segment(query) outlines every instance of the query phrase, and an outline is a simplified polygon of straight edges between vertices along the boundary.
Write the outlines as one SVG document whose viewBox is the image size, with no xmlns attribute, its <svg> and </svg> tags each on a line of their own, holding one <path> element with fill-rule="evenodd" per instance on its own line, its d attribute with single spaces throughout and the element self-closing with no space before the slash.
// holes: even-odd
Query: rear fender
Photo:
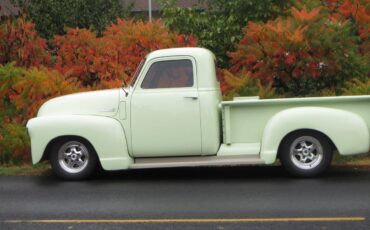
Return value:
<svg viewBox="0 0 370 230">
<path fill-rule="evenodd" d="M 370 144 L 369 130 L 364 120 L 356 114 L 343 110 L 319 107 L 299 107 L 284 110 L 278 113 L 269 120 L 263 132 L 261 151 L 261 159 L 270 164 L 274 162 L 277 156 L 279 145 L 286 135 L 294 131 L 305 129 L 311 129 L 326 135 L 334 144 L 341 155 L 350 155 L 369 152 Z"/>
</svg>

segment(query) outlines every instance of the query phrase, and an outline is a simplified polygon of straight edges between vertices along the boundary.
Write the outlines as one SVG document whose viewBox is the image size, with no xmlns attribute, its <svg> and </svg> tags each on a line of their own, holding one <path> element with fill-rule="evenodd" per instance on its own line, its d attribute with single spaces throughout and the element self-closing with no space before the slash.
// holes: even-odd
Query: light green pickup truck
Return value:
<svg viewBox="0 0 370 230">
<path fill-rule="evenodd" d="M 219 85 L 216 75 L 214 56 L 210 51 L 200 48 L 175 48 L 155 51 L 148 54 L 139 66 L 130 85 L 124 88 L 67 95 L 50 100 L 41 107 L 36 118 L 31 119 L 27 125 L 31 140 L 33 164 L 49 159 L 55 173 L 60 177 L 66 179 L 78 179 L 87 178 L 100 164 L 104 170 L 114 170 L 169 167 L 272 164 L 279 158 L 285 168 L 293 175 L 303 177 L 315 176 L 321 173 L 329 166 L 334 150 L 343 155 L 351 155 L 369 152 L 370 146 L 370 96 L 355 96 L 308 98 L 277 99 L 261 100 L 257 97 L 244 97 L 236 98 L 232 101 L 222 101 Z"/>
</svg>

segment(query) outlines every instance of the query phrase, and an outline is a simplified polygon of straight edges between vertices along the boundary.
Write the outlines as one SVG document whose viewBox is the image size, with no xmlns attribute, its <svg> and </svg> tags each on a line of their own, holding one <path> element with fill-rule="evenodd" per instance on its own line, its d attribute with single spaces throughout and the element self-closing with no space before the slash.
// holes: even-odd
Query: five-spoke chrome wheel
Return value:
<svg viewBox="0 0 370 230">
<path fill-rule="evenodd" d="M 76 173 L 80 172 L 87 166 L 89 159 L 89 152 L 86 146 L 83 144 L 79 142 L 75 141 L 70 141 L 68 142 L 67 142 L 61 146 L 58 152 L 58 161 L 61 167 L 66 171 L 70 173 Z"/>
<path fill-rule="evenodd" d="M 316 138 L 309 136 L 303 136 L 294 140 L 291 145 L 290 150 L 290 156 L 293 163 L 298 167 L 302 169 L 310 169 L 317 166 L 322 161 L 323 157 L 323 148 L 321 144 Z"/>
<path fill-rule="evenodd" d="M 51 153 L 50 158 L 51 165 L 54 172 L 57 176 L 63 179 L 72 180 L 77 180 L 84 179 L 90 176 L 96 169 L 98 165 L 98 160 L 96 152 L 92 146 L 88 141 L 78 137 L 68 137 L 61 139 L 54 142 Z"/>
<path fill-rule="evenodd" d="M 332 146 L 329 139 L 325 135 L 315 131 L 311 130 L 300 130 L 287 135 L 284 139 L 279 149 L 279 157 L 283 165 L 288 172 L 295 176 L 304 177 L 310 177 L 315 176 L 320 174 L 326 170 L 330 164 L 332 157 L 333 151 Z"/>
</svg>

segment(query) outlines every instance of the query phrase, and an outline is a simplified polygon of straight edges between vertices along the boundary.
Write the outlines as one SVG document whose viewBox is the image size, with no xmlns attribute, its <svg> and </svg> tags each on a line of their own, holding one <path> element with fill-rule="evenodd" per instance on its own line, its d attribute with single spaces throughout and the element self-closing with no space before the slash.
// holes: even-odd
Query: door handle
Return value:
<svg viewBox="0 0 370 230">
<path fill-rule="evenodd" d="M 195 100 L 199 99 L 198 98 L 198 96 L 184 96 L 184 98 Z"/>
</svg>

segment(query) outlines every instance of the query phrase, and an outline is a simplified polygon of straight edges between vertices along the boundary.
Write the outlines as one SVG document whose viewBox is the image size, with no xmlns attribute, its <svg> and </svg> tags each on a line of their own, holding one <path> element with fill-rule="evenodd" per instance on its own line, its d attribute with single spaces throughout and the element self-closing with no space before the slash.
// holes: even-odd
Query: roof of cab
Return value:
<svg viewBox="0 0 370 230">
<path fill-rule="evenodd" d="M 157 50 L 150 53 L 146 56 L 147 59 L 151 59 L 169 56 L 192 56 L 196 58 L 207 57 L 212 56 L 213 60 L 215 58 L 214 54 L 210 51 L 208 49 L 196 47 L 187 47 L 183 48 L 173 48 Z"/>
</svg>

